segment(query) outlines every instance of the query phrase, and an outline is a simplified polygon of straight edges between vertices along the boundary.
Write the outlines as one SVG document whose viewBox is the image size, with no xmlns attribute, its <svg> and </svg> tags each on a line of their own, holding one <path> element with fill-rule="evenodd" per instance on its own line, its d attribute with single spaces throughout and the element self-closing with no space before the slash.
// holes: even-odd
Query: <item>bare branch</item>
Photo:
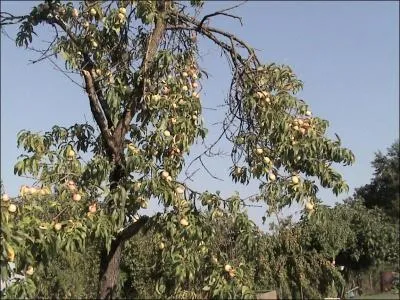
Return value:
<svg viewBox="0 0 400 300">
<path fill-rule="evenodd" d="M 224 180 L 212 174 L 209 170 L 205 165 L 202 159 L 202 156 L 199 156 L 199 160 L 202 165 L 208 174 L 213 178 L 220 181 L 224 181 Z"/>
<path fill-rule="evenodd" d="M 118 153 L 112 134 L 108 127 L 107 121 L 105 117 L 101 106 L 97 97 L 97 94 L 93 82 L 93 78 L 91 73 L 87 70 L 83 69 L 82 74 L 85 80 L 86 84 L 86 91 L 88 95 L 90 102 L 90 107 L 94 117 L 106 142 L 108 147 L 109 147 L 113 154 Z"/>
<path fill-rule="evenodd" d="M 243 25 L 242 22 L 242 18 L 225 12 L 236 8 L 242 5 L 247 2 L 247 0 L 231 7 L 226 8 L 222 10 L 206 15 L 203 17 L 199 24 L 199 27 L 202 27 L 204 23 L 208 18 L 219 15 L 222 15 L 234 18 L 239 20 L 240 24 Z"/>
<path fill-rule="evenodd" d="M 11 25 L 17 24 L 26 19 L 29 18 L 29 15 L 19 16 L 15 16 L 9 13 L 5 12 L 1 12 L 0 15 L 0 26 Z"/>
</svg>

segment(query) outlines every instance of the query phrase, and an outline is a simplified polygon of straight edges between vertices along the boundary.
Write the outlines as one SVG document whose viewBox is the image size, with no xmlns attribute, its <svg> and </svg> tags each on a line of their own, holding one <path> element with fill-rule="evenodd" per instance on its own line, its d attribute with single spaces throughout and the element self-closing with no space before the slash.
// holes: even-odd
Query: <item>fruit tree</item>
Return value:
<svg viewBox="0 0 400 300">
<path fill-rule="evenodd" d="M 28 295 L 35 286 L 35 270 L 48 262 L 51 252 L 84 252 L 88 239 L 96 240 L 100 246 L 100 266 L 98 298 L 115 298 L 121 254 L 125 242 L 144 228 L 153 228 L 159 232 L 154 238 L 159 240 L 169 285 L 174 287 L 172 296 L 183 295 L 200 270 L 208 272 L 206 292 L 211 296 L 245 297 L 251 293 L 242 264 L 229 262 L 212 252 L 208 242 L 215 233 L 199 213 L 200 209 L 209 209 L 209 218 L 218 218 L 225 214 L 223 203 L 238 209 L 246 202 L 237 195 L 224 199 L 217 193 L 192 189 L 188 181 L 180 180 L 180 175 L 190 148 L 196 140 L 205 138 L 207 131 L 201 119 L 202 111 L 201 85 L 206 73 L 199 64 L 201 39 L 212 41 L 225 55 L 230 65 L 231 81 L 226 100 L 227 109 L 220 136 L 231 143 L 232 167 L 228 174 L 235 183 L 248 184 L 252 179 L 261 183 L 255 200 L 268 204 L 268 212 L 276 212 L 295 201 L 303 203 L 309 215 L 318 208 L 317 185 L 331 189 L 336 194 L 349 189 L 342 177 L 333 167 L 334 163 L 351 164 L 354 159 L 352 152 L 342 147 L 340 141 L 330 139 L 326 133 L 328 122 L 314 115 L 306 102 L 295 95 L 303 86 L 289 66 L 262 63 L 252 47 L 233 33 L 209 25 L 209 20 L 217 15 L 237 19 L 230 8 L 209 14 L 201 15 L 202 1 L 99 1 L 65 2 L 50 0 L 37 5 L 25 15 L 16 16 L 7 12 L 1 12 L 1 25 L 19 24 L 16 46 L 35 48 L 35 28 L 40 25 L 54 30 L 50 47 L 41 51 L 40 62 L 51 54 L 65 62 L 65 71 L 80 74 L 85 94 L 95 122 L 63 127 L 55 126 L 43 134 L 24 130 L 18 136 L 18 145 L 26 152 L 15 165 L 15 174 L 35 177 L 37 184 L 31 187 L 23 186 L 17 196 L 3 194 L 1 204 L 1 241 L 2 261 L 14 262 L 16 271 L 27 276 L 20 284 Z M 157 199 L 165 212 L 152 216 L 137 216 L 137 210 L 147 207 L 149 199 Z M 1 276 L 6 279 L 11 273 L 10 264 L 1 263 Z M 206 265 L 198 263 L 201 255 L 217 256 Z M 161 294 L 168 292 L 163 282 L 158 289 Z"/>
</svg>

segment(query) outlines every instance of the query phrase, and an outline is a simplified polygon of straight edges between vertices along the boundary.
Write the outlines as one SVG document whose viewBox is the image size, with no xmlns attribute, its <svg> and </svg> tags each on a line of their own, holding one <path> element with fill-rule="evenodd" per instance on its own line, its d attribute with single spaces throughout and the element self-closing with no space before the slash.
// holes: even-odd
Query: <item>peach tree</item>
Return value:
<svg viewBox="0 0 400 300">
<path fill-rule="evenodd" d="M 55 126 L 43 134 L 24 130 L 18 136 L 18 144 L 25 152 L 14 167 L 15 174 L 34 177 L 35 185 L 21 187 L 20 194 L 15 196 L 2 195 L 1 225 L 2 279 L 9 278 L 13 272 L 7 262 L 15 262 L 15 272 L 26 274 L 12 289 L 20 296 L 31 296 L 37 284 L 34 270 L 48 263 L 52 253 L 84 252 L 88 240 L 97 240 L 100 246 L 98 298 L 115 298 L 122 249 L 126 241 L 146 227 L 155 228 L 154 240 L 164 243 L 162 258 L 165 279 L 172 278 L 173 284 L 167 296 L 183 298 L 200 271 L 205 270 L 209 273 L 203 288 L 214 297 L 246 297 L 252 295 L 250 284 L 246 282 L 245 268 L 240 262 L 230 263 L 227 258 L 200 264 L 198 256 L 209 255 L 209 242 L 215 233 L 198 211 L 208 209 L 210 218 L 218 218 L 225 214 L 223 204 L 230 203 L 232 219 L 246 202 L 237 195 L 224 199 L 217 193 L 194 190 L 181 176 L 190 148 L 196 140 L 205 138 L 207 131 L 202 120 L 201 84 L 206 74 L 199 63 L 201 40 L 212 41 L 225 55 L 230 65 L 231 81 L 226 100 L 227 109 L 220 138 L 202 153 L 208 155 L 220 139 L 230 141 L 232 163 L 229 175 L 235 183 L 248 184 L 252 179 L 260 183 L 258 195 L 252 200 L 268 204 L 268 213 L 274 213 L 295 201 L 303 204 L 310 215 L 318 206 L 318 184 L 338 194 L 348 188 L 342 177 L 333 167 L 334 163 L 352 164 L 354 157 L 352 152 L 342 147 L 340 141 L 330 139 L 326 133 L 328 122 L 312 114 L 306 102 L 295 95 L 303 86 L 289 66 L 262 63 L 253 48 L 233 33 L 209 25 L 209 19 L 219 15 L 237 19 L 228 8 L 211 14 L 201 14 L 203 1 L 195 0 L 189 2 L 144 0 L 140 1 L 92 1 L 74 2 L 46 1 L 36 6 L 27 15 L 17 16 L 7 12 L 1 12 L 1 26 L 20 24 L 16 40 L 17 47 L 35 48 L 36 27 L 42 25 L 51 30 L 53 39 L 48 48 L 41 50 L 40 62 L 53 55 L 65 63 L 65 72 L 79 74 L 95 123 L 76 124 L 70 127 Z M 147 207 L 149 199 L 157 199 L 165 212 L 154 216 L 138 216 L 138 210 Z M 241 234 L 244 238 L 251 233 L 245 225 Z M 158 290 L 160 294 L 168 292 L 161 282 Z"/>
</svg>

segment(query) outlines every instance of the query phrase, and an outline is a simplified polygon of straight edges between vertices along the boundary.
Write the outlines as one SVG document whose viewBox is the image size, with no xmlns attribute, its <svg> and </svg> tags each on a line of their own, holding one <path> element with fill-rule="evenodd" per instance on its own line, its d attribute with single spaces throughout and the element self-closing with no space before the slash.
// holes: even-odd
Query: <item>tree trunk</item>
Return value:
<svg viewBox="0 0 400 300">
<path fill-rule="evenodd" d="M 98 299 L 112 299 L 116 289 L 118 281 L 120 270 L 120 265 L 121 255 L 123 248 L 123 242 L 119 242 L 117 243 L 113 243 L 111 249 L 109 253 L 104 249 L 101 255 L 100 270 L 100 279 L 98 293 Z"/>
<path fill-rule="evenodd" d="M 120 271 L 120 264 L 122 249 L 123 251 L 124 240 L 117 237 L 111 244 L 111 248 L 108 253 L 105 247 L 101 250 L 99 279 L 98 294 L 98 299 L 112 299 L 116 290 Z M 116 166 L 111 173 L 109 178 L 110 184 L 110 190 L 114 190 L 118 187 L 118 183 L 124 175 L 120 164 L 120 157 L 118 152 L 114 159 L 115 164 L 116 162 Z"/>
</svg>

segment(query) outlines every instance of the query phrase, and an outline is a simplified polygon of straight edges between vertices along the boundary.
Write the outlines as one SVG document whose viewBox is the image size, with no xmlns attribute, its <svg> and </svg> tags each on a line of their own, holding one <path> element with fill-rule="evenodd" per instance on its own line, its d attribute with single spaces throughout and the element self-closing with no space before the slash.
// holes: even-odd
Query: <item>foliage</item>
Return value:
<svg viewBox="0 0 400 300">
<path fill-rule="evenodd" d="M 346 252 L 341 253 L 340 257 L 346 261 L 351 269 L 365 271 L 374 266 L 378 266 L 384 264 L 398 265 L 399 261 L 399 205 L 400 201 L 399 196 L 399 161 L 400 157 L 399 146 L 399 141 L 395 141 L 388 149 L 387 155 L 384 155 L 380 152 L 376 153 L 372 164 L 375 169 L 374 176 L 371 183 L 358 188 L 352 198 L 345 200 L 344 208 L 352 215 L 353 220 L 350 225 L 356 236 L 354 243 Z"/>
<path fill-rule="evenodd" d="M 399 226 L 391 223 L 391 219 L 380 210 L 376 208 L 374 209 L 367 209 L 362 202 L 357 201 L 350 205 L 348 203 L 343 207 L 353 216 L 349 225 L 354 235 L 352 242 L 337 255 L 336 260 L 338 264 L 344 265 L 349 274 L 354 272 L 363 273 L 369 272 L 371 269 L 381 265 L 387 265 L 394 266 L 398 265 L 399 259 Z"/>
<path fill-rule="evenodd" d="M 178 181 L 192 144 L 207 135 L 202 120 L 201 84 L 205 71 L 200 67 L 197 35 L 212 41 L 225 53 L 232 68 L 232 80 L 226 104 L 228 108 L 222 134 L 232 143 L 232 166 L 230 175 L 233 181 L 247 184 L 251 180 L 260 180 L 260 193 L 254 200 L 267 202 L 269 215 L 296 201 L 304 203 L 309 214 L 313 213 L 319 202 L 316 196 L 318 183 L 337 194 L 348 189 L 341 175 L 332 167 L 333 163 L 351 164 L 354 160 L 353 152 L 342 147 L 339 139 L 334 141 L 325 135 L 329 121 L 313 116 L 307 104 L 295 94 L 303 87 L 289 66 L 261 63 L 252 48 L 235 35 L 205 24 L 210 15 L 195 19 L 203 1 L 193 1 L 189 4 L 171 1 L 85 1 L 81 3 L 46 1 L 34 7 L 29 15 L 17 17 L 2 12 L 2 25 L 17 23 L 21 25 L 15 41 L 18 46 L 34 47 L 35 27 L 39 24 L 56 29 L 50 47 L 42 51 L 42 58 L 52 54 L 65 63 L 65 71 L 79 73 L 84 81 L 84 89 L 96 124 L 76 124 L 68 128 L 56 126 L 43 134 L 23 130 L 18 136 L 18 144 L 25 152 L 14 167 L 17 175 L 33 177 L 36 181 L 33 187 L 21 187 L 20 195 L 15 197 L 2 196 L 1 225 L 2 235 L 1 244 L 2 262 L 15 261 L 17 271 L 28 276 L 17 285 L 30 287 L 18 293 L 19 297 L 30 297 L 39 285 L 40 277 L 33 269 L 46 269 L 58 253 L 87 253 L 89 245 L 98 245 L 100 267 L 99 298 L 115 297 L 123 244 L 145 227 L 152 232 L 152 241 L 165 243 L 165 250 L 157 253 L 157 292 L 163 297 L 181 298 L 190 297 L 202 290 L 206 295 L 219 298 L 248 297 L 254 296 L 251 278 L 246 276 L 254 267 L 243 263 L 257 245 L 252 224 L 239 208 L 245 202 L 236 194 L 224 200 L 218 193 L 193 191 L 187 182 Z M 310 281 L 302 277 L 304 271 L 315 262 L 323 263 L 323 256 L 304 253 L 289 229 L 278 238 L 279 243 L 289 243 L 283 251 L 293 260 L 297 254 L 300 260 L 289 264 L 299 266 L 299 270 L 286 270 L 288 277 L 295 276 L 307 295 L 314 296 Z M 235 257 L 230 252 L 231 240 L 224 252 L 219 253 L 217 238 L 229 234 L 223 230 L 217 231 L 211 224 L 226 214 L 230 217 L 216 227 L 228 225 L 234 229 Z M 157 198 L 165 213 L 150 217 L 137 217 L 138 210 L 146 207 L 150 198 Z M 11 276 L 10 265 L 2 263 L 1 272 L 3 280 Z M 209 262 L 214 254 L 220 263 Z"/>
<path fill-rule="evenodd" d="M 399 163 L 400 157 L 400 151 L 399 142 L 397 139 L 387 150 L 387 154 L 385 155 L 380 152 L 376 153 L 372 165 L 375 170 L 374 177 L 369 185 L 367 184 L 357 189 L 354 198 L 361 198 L 365 201 L 365 205 L 369 208 L 372 208 L 376 206 L 384 210 L 386 214 L 392 217 L 394 222 L 398 224 L 398 219 L 400 215 L 400 182 L 399 171 L 400 167 Z"/>
</svg>

